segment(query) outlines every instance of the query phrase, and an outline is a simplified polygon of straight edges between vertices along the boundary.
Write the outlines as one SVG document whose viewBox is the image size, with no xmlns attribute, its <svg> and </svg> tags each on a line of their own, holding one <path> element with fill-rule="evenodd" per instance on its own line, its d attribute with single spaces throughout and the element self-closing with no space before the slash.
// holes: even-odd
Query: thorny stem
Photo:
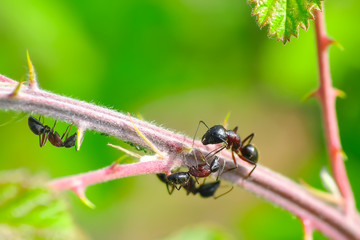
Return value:
<svg viewBox="0 0 360 240">
<path fill-rule="evenodd" d="M 326 141 L 327 141 L 327 147 L 333 174 L 344 201 L 344 211 L 346 215 L 350 215 L 356 212 L 355 202 L 354 197 L 346 171 L 343 158 L 344 156 L 340 141 L 338 125 L 336 113 L 335 103 L 338 92 L 332 85 L 329 62 L 328 47 L 333 42 L 327 35 L 325 27 L 324 10 L 322 11 L 315 11 L 315 21 L 317 45 L 317 49 L 320 83 L 319 89 L 315 93 L 315 95 L 318 99 L 322 107 L 322 113 L 323 117 Z"/>
<path fill-rule="evenodd" d="M 243 180 L 253 166 L 243 161 L 239 161 L 239 168 L 222 174 L 221 178 L 240 186 L 262 197 L 275 204 L 280 206 L 302 219 L 306 219 L 311 222 L 313 227 L 332 239 L 360 239 L 360 219 L 344 218 L 344 213 L 335 206 L 329 204 L 313 195 L 301 186 L 291 180 L 264 167 L 259 165 L 249 179 Z M 23 85 L 15 97 L 9 97 L 18 83 L 0 75 L 0 108 L 4 109 L 34 113 L 43 115 L 75 124 L 85 130 L 94 130 L 146 147 L 146 145 L 133 128 L 128 116 L 115 111 L 74 99 L 61 96 L 36 88 Z M 117 165 L 77 175 L 56 179 L 48 184 L 55 190 L 74 190 L 80 197 L 84 198 L 84 192 L 87 186 L 98 183 L 124 177 L 170 171 L 174 166 L 194 164 L 194 155 L 188 151 L 192 143 L 192 139 L 187 137 L 161 128 L 144 121 L 133 119 L 136 126 L 149 140 L 155 144 L 164 155 L 164 160 L 160 161 L 154 156 L 149 156 L 151 161 L 142 161 L 138 163 L 122 165 Z M 233 167 L 232 158 L 229 151 L 222 151 L 219 155 L 226 163 L 226 169 Z M 214 149 L 207 147 L 196 141 L 193 147 L 205 154 Z"/>
</svg>

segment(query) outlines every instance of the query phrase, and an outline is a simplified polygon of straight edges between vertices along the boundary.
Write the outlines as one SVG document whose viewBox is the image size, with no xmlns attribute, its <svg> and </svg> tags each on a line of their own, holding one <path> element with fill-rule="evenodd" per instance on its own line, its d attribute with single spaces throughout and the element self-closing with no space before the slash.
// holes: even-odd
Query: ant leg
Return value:
<svg viewBox="0 0 360 240">
<path fill-rule="evenodd" d="M 254 167 L 250 172 L 244 179 L 244 180 L 250 177 L 252 173 L 255 169 L 257 167 L 257 163 L 249 160 L 249 159 L 246 158 L 239 154 L 237 155 L 243 160 L 253 165 L 255 165 Z"/>
<path fill-rule="evenodd" d="M 231 189 L 223 193 L 218 196 L 215 197 L 214 195 L 214 199 L 217 199 L 227 194 L 233 190 L 234 186 L 233 186 L 230 188 Z"/>
<path fill-rule="evenodd" d="M 237 125 L 233 130 L 233 132 L 237 133 L 238 127 Z"/>
<path fill-rule="evenodd" d="M 44 134 L 39 134 L 39 143 L 40 147 L 44 146 L 42 144 L 42 138 L 40 137 Z"/>
<path fill-rule="evenodd" d="M 170 191 L 169 187 L 169 183 L 165 184 L 167 185 L 167 189 L 170 196 L 173 192 L 174 190 L 174 186 L 175 185 L 171 184 L 172 188 Z"/>
<path fill-rule="evenodd" d="M 221 147 L 212 151 L 205 155 L 205 159 L 209 156 L 213 156 L 217 154 L 217 153 L 221 151 L 225 148 L 226 148 L 226 145 L 225 145 Z"/>
<path fill-rule="evenodd" d="M 258 164 L 254 163 L 255 166 L 253 168 L 250 172 L 244 179 L 245 180 L 250 177 L 252 173 L 255 169 L 257 166 L 257 165 Z"/>
<path fill-rule="evenodd" d="M 68 136 L 71 130 L 72 124 L 70 125 L 66 128 L 66 130 L 62 136 L 61 139 L 62 140 L 66 133 L 66 137 L 64 141 L 65 142 L 68 138 Z"/>
<path fill-rule="evenodd" d="M 199 121 L 195 134 L 193 140 L 191 149 L 192 148 L 193 148 L 196 136 L 199 129 L 201 123 L 204 124 L 209 130 L 209 128 L 204 121 L 200 120 L 202 121 Z M 194 155 L 195 159 L 197 165 L 198 167 L 198 161 L 195 153 Z"/>
<path fill-rule="evenodd" d="M 55 120 L 53 128 L 52 127 L 51 132 L 54 132 L 54 129 L 56 125 L 57 121 L 58 120 Z"/>
<path fill-rule="evenodd" d="M 250 144 L 254 136 L 254 133 L 252 133 L 244 139 L 243 140 L 243 145 L 245 145 L 245 143 L 248 139 L 248 144 Z"/>
</svg>

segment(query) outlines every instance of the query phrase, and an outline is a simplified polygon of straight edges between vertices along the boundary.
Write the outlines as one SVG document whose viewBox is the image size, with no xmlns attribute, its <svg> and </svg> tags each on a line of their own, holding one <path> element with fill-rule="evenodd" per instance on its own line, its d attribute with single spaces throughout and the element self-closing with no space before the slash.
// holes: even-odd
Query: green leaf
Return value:
<svg viewBox="0 0 360 240">
<path fill-rule="evenodd" d="M 41 176 L 32 176 L 23 170 L 17 170 L 15 171 L 8 171 L 0 172 L 0 239 L 14 239 L 18 240 L 29 239 L 43 240 L 50 239 L 58 240 L 73 239 L 85 239 L 76 227 L 72 218 L 68 211 L 67 203 L 60 194 L 56 194 L 45 187 L 46 179 Z"/>
<path fill-rule="evenodd" d="M 202 225 L 194 226 L 182 229 L 179 231 L 173 234 L 172 235 L 162 239 L 163 240 L 234 240 L 235 238 L 224 230 L 224 229 L 219 228 L 218 226 L 214 226 L 210 224 L 205 224 L 207 225 Z"/>
<path fill-rule="evenodd" d="M 314 19 L 313 11 L 316 9 L 319 10 L 321 9 L 321 0 L 249 0 L 249 2 L 253 7 L 252 15 L 256 16 L 256 20 L 261 29 L 268 24 L 268 37 L 277 37 L 277 40 L 281 41 L 285 44 L 288 40 L 289 42 L 292 35 L 298 38 L 299 32 L 299 27 L 307 30 L 309 26 L 309 19 Z"/>
</svg>

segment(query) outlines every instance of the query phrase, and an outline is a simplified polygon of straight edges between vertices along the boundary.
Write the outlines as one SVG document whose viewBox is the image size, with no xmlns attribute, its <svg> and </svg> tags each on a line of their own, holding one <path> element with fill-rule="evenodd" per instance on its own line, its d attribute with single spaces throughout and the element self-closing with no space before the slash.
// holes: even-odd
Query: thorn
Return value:
<svg viewBox="0 0 360 240">
<path fill-rule="evenodd" d="M 337 41 L 331 38 L 327 37 L 325 43 L 326 44 L 325 47 L 328 47 L 330 45 L 335 45 L 337 47 L 342 51 L 344 50 L 344 47 Z"/>
<path fill-rule="evenodd" d="M 344 149 L 343 151 L 341 148 L 340 153 L 342 155 L 342 159 L 345 161 L 348 160 L 348 157 L 344 151 Z"/>
<path fill-rule="evenodd" d="M 133 157 L 140 159 L 142 156 L 138 154 L 128 150 L 119 146 L 108 143 L 107 145 L 111 147 L 115 148 Z"/>
<path fill-rule="evenodd" d="M 304 103 L 309 99 L 313 97 L 317 98 L 319 97 L 318 90 L 313 90 L 315 91 L 312 91 L 307 94 L 302 98 L 301 102 Z"/>
<path fill-rule="evenodd" d="M 305 180 L 300 179 L 300 184 L 307 190 L 315 196 L 319 197 L 319 198 L 331 203 L 341 206 L 343 203 L 341 196 L 340 198 L 330 193 L 319 190 L 311 186 L 304 181 Z"/>
<path fill-rule="evenodd" d="M 320 178 L 324 187 L 333 195 L 339 198 L 343 197 L 342 196 L 340 193 L 339 189 L 335 181 L 329 172 L 325 167 L 323 167 L 320 172 Z"/>
<path fill-rule="evenodd" d="M 139 113 L 136 113 L 137 118 L 141 120 L 144 120 L 143 115 L 142 117 L 141 113 L 137 112 Z"/>
<path fill-rule="evenodd" d="M 78 127 L 77 135 L 76 144 L 76 151 L 79 151 L 83 141 L 84 137 L 85 130 L 80 126 L 81 127 Z"/>
<path fill-rule="evenodd" d="M 304 240 L 312 240 L 313 238 L 313 227 L 310 220 L 308 219 L 300 218 L 301 221 L 303 226 L 304 234 Z"/>
<path fill-rule="evenodd" d="M 107 169 L 111 172 L 113 172 L 118 164 L 119 164 L 120 160 L 119 159 L 117 160 L 111 164 L 109 168 Z"/>
<path fill-rule="evenodd" d="M 84 204 L 88 207 L 92 209 L 95 209 L 96 206 L 86 197 L 85 193 L 85 189 L 82 187 L 77 187 L 72 190 L 75 192 L 75 193 Z"/>
<path fill-rule="evenodd" d="M 346 98 L 346 93 L 344 91 L 334 88 L 333 91 L 335 96 L 341 98 Z"/>
<path fill-rule="evenodd" d="M 13 92 L 8 95 L 10 98 L 14 98 L 15 97 L 19 94 L 20 90 L 21 87 L 24 82 L 25 81 L 20 81 L 15 88 Z"/>
<path fill-rule="evenodd" d="M 148 145 L 154 152 L 158 154 L 158 158 L 163 159 L 164 159 L 164 156 L 163 155 L 153 143 L 141 133 L 134 123 L 131 117 L 130 113 L 128 113 L 128 115 L 130 119 L 131 123 L 132 123 L 135 130 L 138 134 Z"/>
<path fill-rule="evenodd" d="M 29 84 L 30 88 L 35 89 L 39 88 L 38 87 L 37 79 L 34 67 L 31 61 L 28 50 L 27 53 L 27 60 L 29 72 Z"/>
<path fill-rule="evenodd" d="M 223 124 L 222 124 L 225 129 L 227 128 L 228 124 L 228 122 L 231 112 L 228 112 L 223 122 Z"/>
</svg>

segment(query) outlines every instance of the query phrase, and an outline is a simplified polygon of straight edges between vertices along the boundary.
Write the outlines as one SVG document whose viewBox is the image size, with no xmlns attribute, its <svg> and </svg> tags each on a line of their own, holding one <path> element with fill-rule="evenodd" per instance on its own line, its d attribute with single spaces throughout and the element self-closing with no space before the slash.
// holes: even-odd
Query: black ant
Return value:
<svg viewBox="0 0 360 240">
<path fill-rule="evenodd" d="M 31 116 L 29 116 L 28 120 L 28 124 L 30 129 L 34 134 L 39 136 L 39 141 L 40 147 L 44 146 L 46 144 L 47 140 L 49 140 L 51 144 L 57 147 L 61 147 L 70 148 L 74 146 L 75 146 L 76 139 L 77 137 L 77 133 L 74 134 L 69 137 L 70 130 L 72 125 L 68 126 L 64 134 L 63 134 L 61 138 L 57 131 L 53 132 L 57 121 L 56 120 L 52 129 L 47 125 L 44 125 L 44 124 L 40 122 L 41 117 L 40 116 L 38 120 Z M 63 139 L 66 133 L 66 137 L 64 141 L 63 140 Z"/>
<path fill-rule="evenodd" d="M 201 164 L 199 164 L 196 166 L 188 166 L 189 170 L 188 173 L 196 178 L 196 182 L 197 180 L 197 178 L 203 178 L 207 177 L 212 173 L 218 172 L 221 166 L 219 159 L 219 157 L 215 156 L 213 160 L 212 160 L 210 164 L 208 164 L 205 158 L 202 154 L 200 151 L 201 157 L 205 163 Z M 217 177 L 217 181 L 219 178 L 221 173 L 220 171 Z M 223 167 L 224 168 L 225 164 Z"/>
<path fill-rule="evenodd" d="M 205 156 L 205 158 L 210 155 L 214 155 L 226 148 L 231 150 L 232 154 L 233 162 L 234 160 L 235 167 L 229 170 L 234 169 L 238 167 L 235 157 L 234 152 L 243 160 L 255 166 L 253 168 L 250 172 L 245 178 L 246 179 L 250 176 L 257 166 L 258 156 L 258 152 L 256 148 L 251 144 L 250 144 L 254 136 L 254 132 L 248 136 L 242 141 L 240 137 L 237 133 L 238 128 L 237 126 L 232 130 L 226 130 L 224 126 L 220 125 L 216 125 L 210 128 L 202 121 L 200 121 L 197 128 L 194 138 L 195 141 L 196 134 L 198 130 L 201 123 L 205 125 L 208 129 L 206 133 L 202 137 L 201 141 L 203 145 L 224 143 L 224 145 L 212 151 Z M 246 141 L 248 143 L 245 145 Z"/>
<path fill-rule="evenodd" d="M 220 185 L 220 181 L 217 181 L 209 183 L 204 183 L 197 187 L 196 186 L 195 180 L 192 178 L 188 172 L 178 172 L 168 175 L 161 173 L 157 174 L 158 178 L 167 185 L 167 189 L 169 194 L 171 195 L 173 193 L 174 189 L 180 190 L 182 186 L 187 192 L 187 196 L 191 193 L 195 195 L 199 193 L 201 197 L 205 198 L 214 197 L 214 199 L 216 199 L 230 192 L 233 188 L 233 187 L 228 191 L 220 195 L 215 197 L 215 193 Z M 170 190 L 169 186 L 173 187 Z M 177 186 L 180 185 L 179 187 Z"/>
</svg>

